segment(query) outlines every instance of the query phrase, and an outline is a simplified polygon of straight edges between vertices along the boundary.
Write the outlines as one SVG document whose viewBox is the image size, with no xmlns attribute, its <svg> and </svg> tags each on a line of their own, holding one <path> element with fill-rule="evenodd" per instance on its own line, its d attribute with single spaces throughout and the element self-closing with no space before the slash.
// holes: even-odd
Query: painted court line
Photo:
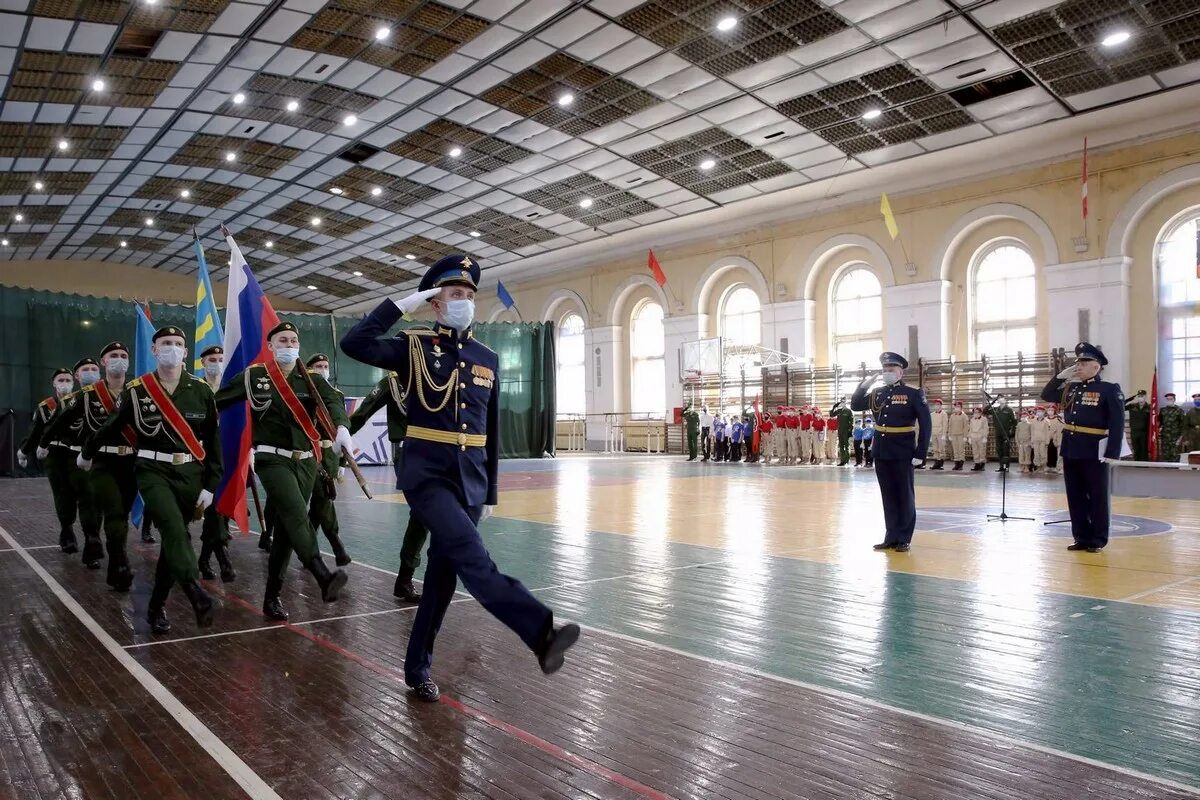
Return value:
<svg viewBox="0 0 1200 800">
<path fill-rule="evenodd" d="M 1121 598 L 1115 602 L 1134 602 L 1141 599 L 1158 593 L 1196 580 L 1200 580 L 1200 576 L 1190 576 L 1183 579 L 1165 584 Z"/>
<path fill-rule="evenodd" d="M 57 549 L 60 545 L 41 545 L 37 546 L 32 546 L 21 548 L 8 547 L 4 548 L 0 548 L 0 553 L 19 553 L 21 549 L 28 550 L 26 551 L 49 549 Z"/>
<path fill-rule="evenodd" d="M 227 773 L 253 800 L 283 800 L 272 788 L 207 727 L 174 695 L 144 667 L 140 664 L 108 633 L 100 625 L 4 528 L 0 526 L 0 536 L 26 563 L 66 608 L 95 638 L 103 647 Z"/>
</svg>

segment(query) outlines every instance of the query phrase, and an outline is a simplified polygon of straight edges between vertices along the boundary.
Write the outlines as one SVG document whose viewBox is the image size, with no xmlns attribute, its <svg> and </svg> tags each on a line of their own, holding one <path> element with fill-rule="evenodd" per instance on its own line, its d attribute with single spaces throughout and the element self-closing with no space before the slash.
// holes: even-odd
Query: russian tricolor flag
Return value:
<svg viewBox="0 0 1200 800">
<path fill-rule="evenodd" d="M 234 377 L 241 379 L 241 373 L 252 364 L 265 362 L 268 356 L 266 333 L 280 323 L 277 316 L 253 275 L 250 268 L 228 229 L 223 225 L 221 231 L 229 247 L 231 260 L 229 270 L 224 347 L 226 359 L 222 388 Z M 250 456 L 252 444 L 249 404 L 245 401 L 220 411 L 220 439 L 225 471 L 215 494 L 215 507 L 219 513 L 234 520 L 243 533 L 249 533 L 249 520 L 246 498 Z"/>
</svg>

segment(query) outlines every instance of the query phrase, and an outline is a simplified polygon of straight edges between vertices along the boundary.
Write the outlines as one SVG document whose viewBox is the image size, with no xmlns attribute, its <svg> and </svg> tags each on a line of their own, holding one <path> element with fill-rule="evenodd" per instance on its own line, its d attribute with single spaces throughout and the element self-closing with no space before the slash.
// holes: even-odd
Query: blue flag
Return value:
<svg viewBox="0 0 1200 800">
<path fill-rule="evenodd" d="M 499 299 L 506 309 L 511 310 L 515 307 L 515 302 L 512 296 L 504 286 L 502 282 L 498 282 L 497 291 Z"/>
<path fill-rule="evenodd" d="M 198 236 L 195 240 L 195 249 L 199 264 L 197 292 L 196 297 L 196 325 L 193 354 L 193 366 L 196 376 L 203 378 L 204 372 L 200 353 L 212 345 L 223 346 L 224 335 L 220 318 L 216 307 L 203 249 Z"/>
<path fill-rule="evenodd" d="M 148 317 L 145 309 L 139 304 L 135 304 L 136 314 L 136 320 L 134 358 L 134 375 L 140 376 L 152 371 L 155 366 L 155 360 L 151 351 L 154 328 Z M 144 510 L 144 504 L 140 492 L 136 497 L 131 512 L 131 522 L 135 528 L 139 528 L 142 523 Z"/>
</svg>

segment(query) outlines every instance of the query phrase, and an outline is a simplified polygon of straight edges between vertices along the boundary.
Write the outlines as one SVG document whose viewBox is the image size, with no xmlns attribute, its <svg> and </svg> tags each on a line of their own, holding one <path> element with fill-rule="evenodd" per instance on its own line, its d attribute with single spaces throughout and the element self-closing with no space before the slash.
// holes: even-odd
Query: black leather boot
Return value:
<svg viewBox="0 0 1200 800">
<path fill-rule="evenodd" d="M 98 534 L 92 534 L 85 532 L 85 539 L 82 556 L 82 562 L 89 569 L 99 569 L 101 562 L 104 558 L 104 548 Z"/>
<path fill-rule="evenodd" d="M 272 544 L 272 534 L 270 530 L 264 530 L 260 535 L 258 543 L 258 549 L 265 551 L 270 551 Z"/>
<path fill-rule="evenodd" d="M 213 580 L 216 576 L 212 569 L 210 559 L 212 552 L 210 545 L 204 541 L 198 559 L 198 567 L 201 577 L 206 580 Z"/>
<path fill-rule="evenodd" d="M 270 619 L 278 621 L 287 621 L 289 616 L 278 597 L 284 582 L 280 578 L 269 577 L 267 580 L 262 609 L 264 616 Z"/>
<path fill-rule="evenodd" d="M 169 581 L 163 585 L 156 579 L 150 596 L 147 614 L 147 620 L 154 634 L 165 634 L 171 632 L 171 625 L 165 614 L 164 606 L 170 589 Z"/>
<path fill-rule="evenodd" d="M 973 467 L 972 471 L 983 471 L 985 468 L 985 464 L 981 462 L 977 462 Z"/>
<path fill-rule="evenodd" d="M 212 598 L 197 581 L 191 580 L 181 585 L 183 590 L 192 606 L 196 616 L 197 625 L 201 628 L 211 626 L 213 622 L 215 604 Z"/>
<path fill-rule="evenodd" d="M 413 583 L 411 574 L 406 574 L 400 571 L 396 578 L 393 591 L 394 597 L 404 602 L 413 603 L 418 603 L 421 599 L 421 593 L 416 590 Z"/>
<path fill-rule="evenodd" d="M 955 461 L 955 465 L 952 469 L 952 471 L 962 471 L 964 466 L 964 461 Z"/>
<path fill-rule="evenodd" d="M 107 541 L 108 559 L 108 577 L 107 582 L 115 591 L 126 592 L 130 590 L 133 580 L 133 575 L 128 563 L 127 555 L 123 546 L 118 546 L 110 536 Z"/>
<path fill-rule="evenodd" d="M 347 583 L 347 574 L 340 568 L 330 572 L 319 554 L 311 559 L 305 566 L 315 577 L 321 589 L 323 600 L 327 602 L 336 601 L 340 589 Z"/>
<path fill-rule="evenodd" d="M 932 468 L 931 469 L 935 471 L 942 471 L 943 469 L 944 460 L 938 459 L 940 460 L 936 460 Z"/>
<path fill-rule="evenodd" d="M 352 563 L 352 559 L 346 550 L 338 535 L 328 535 L 331 549 L 335 557 L 335 562 L 337 566 L 345 566 Z"/>
<path fill-rule="evenodd" d="M 556 627 L 551 623 L 540 646 L 537 650 L 538 661 L 543 673 L 548 675 L 557 672 L 563 665 L 565 652 L 577 642 L 580 634 L 580 629 L 578 625 L 571 623 Z"/>
<path fill-rule="evenodd" d="M 67 554 L 73 554 L 78 552 L 77 539 L 74 531 L 72 527 L 68 526 L 60 531 L 59 545 L 62 553 Z"/>
<path fill-rule="evenodd" d="M 229 555 L 228 547 L 224 544 L 220 544 L 213 550 L 220 570 L 220 574 L 222 582 L 229 583 L 235 580 L 237 576 Z"/>
</svg>

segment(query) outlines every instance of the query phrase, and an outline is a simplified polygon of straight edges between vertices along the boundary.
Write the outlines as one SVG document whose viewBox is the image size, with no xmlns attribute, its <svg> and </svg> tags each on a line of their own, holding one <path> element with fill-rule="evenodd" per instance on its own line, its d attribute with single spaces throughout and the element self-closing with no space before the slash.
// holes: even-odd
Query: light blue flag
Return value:
<svg viewBox="0 0 1200 800">
<path fill-rule="evenodd" d="M 151 351 L 154 328 L 148 317 L 146 310 L 139 304 L 135 304 L 136 314 L 136 321 L 134 357 L 134 374 L 139 377 L 155 369 L 155 360 Z M 140 528 L 143 519 L 144 505 L 140 492 L 135 499 L 131 512 L 131 522 L 135 528 Z"/>
<path fill-rule="evenodd" d="M 214 298 L 203 249 L 198 237 L 195 237 L 195 249 L 199 264 L 197 292 L 196 297 L 196 328 L 193 343 L 193 366 L 196 376 L 203 378 L 204 372 L 200 353 L 212 345 L 223 346 L 224 340 L 224 333 Z"/>
</svg>

